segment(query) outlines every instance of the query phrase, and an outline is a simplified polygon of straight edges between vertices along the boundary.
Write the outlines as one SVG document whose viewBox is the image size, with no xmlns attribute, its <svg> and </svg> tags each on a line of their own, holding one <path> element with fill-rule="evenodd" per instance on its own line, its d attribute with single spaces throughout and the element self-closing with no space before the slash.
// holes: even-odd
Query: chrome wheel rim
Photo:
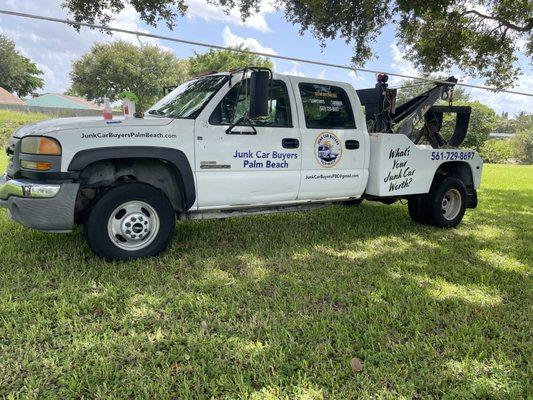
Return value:
<svg viewBox="0 0 533 400">
<path fill-rule="evenodd" d="M 159 216 L 153 207 L 147 203 L 142 201 L 129 201 L 118 206 L 111 214 L 108 221 L 107 228 L 109 237 L 116 246 L 124 250 L 131 251 L 135 251 L 140 250 L 150 245 L 157 236 L 160 226 Z"/>
<path fill-rule="evenodd" d="M 462 200 L 460 192 L 456 189 L 449 189 L 445 194 L 442 201 L 442 211 L 443 217 L 447 220 L 452 220 L 456 218 L 461 210 Z"/>
</svg>

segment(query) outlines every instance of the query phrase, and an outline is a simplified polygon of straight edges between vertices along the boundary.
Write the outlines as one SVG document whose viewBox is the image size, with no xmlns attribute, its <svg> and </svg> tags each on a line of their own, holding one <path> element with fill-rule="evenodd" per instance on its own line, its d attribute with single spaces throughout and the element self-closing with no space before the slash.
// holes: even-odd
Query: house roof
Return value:
<svg viewBox="0 0 533 400">
<path fill-rule="evenodd" d="M 61 94 L 53 93 L 47 93 L 36 97 L 26 100 L 26 104 L 30 106 L 55 107 L 63 108 L 82 109 L 102 110 L 102 106 L 95 103 L 79 97 Z"/>
<path fill-rule="evenodd" d="M 0 88 L 0 104 L 25 104 L 25 102 L 9 92 L 5 89 L 1 87 Z"/>
</svg>

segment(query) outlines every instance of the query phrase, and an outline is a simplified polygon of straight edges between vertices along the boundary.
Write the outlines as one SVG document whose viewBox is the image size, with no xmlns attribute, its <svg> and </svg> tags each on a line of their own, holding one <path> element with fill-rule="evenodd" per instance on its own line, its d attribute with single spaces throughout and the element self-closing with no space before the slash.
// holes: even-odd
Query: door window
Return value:
<svg viewBox="0 0 533 400">
<path fill-rule="evenodd" d="M 305 116 L 306 127 L 312 129 L 351 129 L 355 128 L 355 123 L 352 108 L 347 94 L 345 90 L 339 87 L 329 85 L 310 83 L 300 83 L 299 88 Z"/>
<path fill-rule="evenodd" d="M 230 125 L 236 122 L 247 114 L 250 104 L 250 82 L 248 79 L 242 84 L 237 84 L 229 91 L 216 108 L 208 121 L 214 125 Z M 254 124 L 259 126 L 280 127 L 292 127 L 292 121 L 290 109 L 290 105 L 287 88 L 284 82 L 279 80 L 274 80 L 272 86 L 270 101 L 270 109 L 271 111 L 270 116 L 253 120 Z"/>
</svg>

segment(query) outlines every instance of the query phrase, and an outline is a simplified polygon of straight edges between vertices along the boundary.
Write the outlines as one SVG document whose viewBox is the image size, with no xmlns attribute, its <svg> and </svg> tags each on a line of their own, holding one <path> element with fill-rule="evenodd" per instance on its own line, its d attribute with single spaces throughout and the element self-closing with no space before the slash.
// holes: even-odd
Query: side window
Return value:
<svg viewBox="0 0 533 400">
<path fill-rule="evenodd" d="M 250 91 L 249 84 L 249 80 L 246 80 L 245 84 L 237 84 L 232 87 L 216 108 L 208 121 L 214 125 L 229 125 L 236 122 L 245 115 L 249 109 L 250 100 L 249 95 Z M 284 127 L 292 127 L 292 122 L 289 99 L 286 85 L 283 81 L 277 80 L 273 81 L 270 103 L 271 113 L 269 117 L 252 121 L 259 126 Z"/>
<path fill-rule="evenodd" d="M 311 83 L 299 83 L 299 89 L 302 100 L 306 124 L 306 128 L 317 129 L 338 129 L 355 128 L 355 123 L 352 108 L 347 93 L 342 88 L 328 85 Z"/>
</svg>

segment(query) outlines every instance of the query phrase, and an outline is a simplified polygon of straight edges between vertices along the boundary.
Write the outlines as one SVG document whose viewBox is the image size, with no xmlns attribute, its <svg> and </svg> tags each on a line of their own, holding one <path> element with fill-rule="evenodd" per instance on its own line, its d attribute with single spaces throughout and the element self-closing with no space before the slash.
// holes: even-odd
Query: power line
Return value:
<svg viewBox="0 0 533 400">
<path fill-rule="evenodd" d="M 0 14 L 22 17 L 53 22 L 61 23 L 73 26 L 81 26 L 108 31 L 123 33 L 132 35 L 152 38 L 203 47 L 223 50 L 227 50 L 235 52 L 297 62 L 360 72 L 377 74 L 378 73 L 385 73 L 390 76 L 429 82 L 436 83 L 449 84 L 449 82 L 441 80 L 407 75 L 363 68 L 353 67 L 343 65 L 280 55 L 233 48 L 201 42 L 182 39 L 142 32 L 110 27 L 101 25 L 56 18 L 23 13 L 0 9 Z M 521 92 L 510 90 L 502 90 L 484 86 L 461 83 L 457 82 L 456 85 L 461 86 L 511 94 L 533 97 L 532 93 Z"/>
</svg>

